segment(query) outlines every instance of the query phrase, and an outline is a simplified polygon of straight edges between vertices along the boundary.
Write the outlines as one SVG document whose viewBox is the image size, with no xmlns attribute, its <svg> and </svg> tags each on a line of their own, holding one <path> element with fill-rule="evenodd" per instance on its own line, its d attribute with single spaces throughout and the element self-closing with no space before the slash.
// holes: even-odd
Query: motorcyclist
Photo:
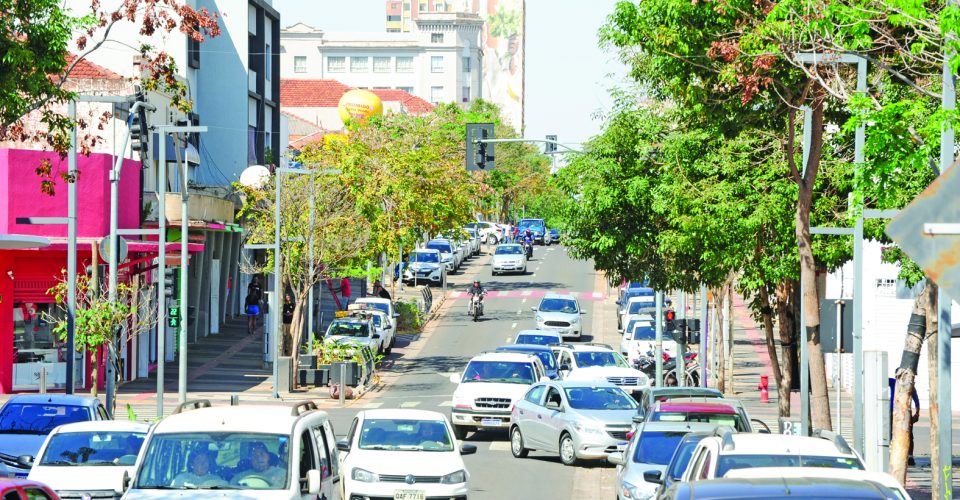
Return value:
<svg viewBox="0 0 960 500">
<path fill-rule="evenodd" d="M 483 310 L 482 305 L 482 301 L 486 291 L 481 284 L 479 280 L 474 280 L 473 284 L 468 293 L 471 295 L 471 302 L 474 296 L 479 296 L 479 300 L 478 304 L 479 308 L 479 312 L 481 315 Z"/>
<path fill-rule="evenodd" d="M 523 240 L 523 245 L 528 257 L 532 257 L 533 241 L 533 236 L 531 231 L 528 227 L 524 233 Z"/>
</svg>

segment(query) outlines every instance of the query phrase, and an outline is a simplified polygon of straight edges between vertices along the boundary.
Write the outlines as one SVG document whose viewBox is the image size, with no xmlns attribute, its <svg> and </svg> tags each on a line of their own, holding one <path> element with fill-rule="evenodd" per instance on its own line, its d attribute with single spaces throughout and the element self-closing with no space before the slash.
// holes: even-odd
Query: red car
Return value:
<svg viewBox="0 0 960 500">
<path fill-rule="evenodd" d="M 23 479 L 11 479 L 0 479 L 0 497 L 4 500 L 12 500 L 18 498 L 22 500 L 59 500 L 60 497 L 48 486 L 40 482 Z"/>
<path fill-rule="evenodd" d="M 649 412 L 648 421 L 700 422 L 705 422 L 728 426 L 739 432 L 750 432 L 751 428 L 740 413 L 731 405 L 720 403 L 694 402 L 676 402 L 667 401 L 656 403 Z"/>
</svg>

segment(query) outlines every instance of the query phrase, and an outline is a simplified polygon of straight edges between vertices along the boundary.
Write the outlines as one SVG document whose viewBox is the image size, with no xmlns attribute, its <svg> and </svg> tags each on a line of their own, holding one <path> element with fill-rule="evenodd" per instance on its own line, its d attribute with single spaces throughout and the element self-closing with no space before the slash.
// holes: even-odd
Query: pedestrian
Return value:
<svg viewBox="0 0 960 500">
<path fill-rule="evenodd" d="M 285 355 L 292 355 L 292 351 L 291 349 L 292 343 L 291 326 L 294 314 L 295 304 L 290 293 L 285 293 L 284 302 L 282 311 L 283 329 L 283 346 L 282 348 Z"/>
<path fill-rule="evenodd" d="M 349 304 L 351 296 L 351 291 L 349 279 L 348 277 L 342 277 L 340 289 L 342 297 L 342 301 L 341 306 L 343 310 L 347 310 L 347 307 Z"/>
<path fill-rule="evenodd" d="M 914 385 L 911 396 L 912 402 L 910 413 L 910 418 L 908 424 L 909 447 L 908 448 L 908 465 L 915 466 L 915 461 L 913 456 L 914 448 L 914 436 L 913 429 L 914 425 L 919 419 L 919 396 Z M 888 378 L 889 390 L 889 394 L 890 426 L 888 430 L 890 440 L 892 440 L 893 410 L 894 402 L 894 398 L 896 387 L 896 378 L 892 377 Z"/>
<path fill-rule="evenodd" d="M 254 333 L 257 327 L 257 321 L 260 311 L 260 304 L 256 295 L 252 292 L 248 292 L 244 303 L 245 307 L 245 314 L 247 315 L 248 323 L 248 334 Z"/>
<path fill-rule="evenodd" d="M 373 289 L 374 293 L 377 297 L 382 298 L 389 300 L 392 300 L 390 295 L 388 291 L 383 287 L 380 280 L 375 280 Z"/>
</svg>

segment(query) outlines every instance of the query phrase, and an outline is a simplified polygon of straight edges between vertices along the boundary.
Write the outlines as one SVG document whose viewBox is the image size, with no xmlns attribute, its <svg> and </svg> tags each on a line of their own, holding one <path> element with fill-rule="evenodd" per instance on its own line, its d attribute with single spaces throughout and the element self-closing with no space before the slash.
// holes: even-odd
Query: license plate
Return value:
<svg viewBox="0 0 960 500">
<path fill-rule="evenodd" d="M 425 500 L 425 490 L 395 490 L 394 495 L 394 500 Z"/>
<path fill-rule="evenodd" d="M 481 425 L 486 426 L 498 426 L 502 425 L 502 420 L 498 419 L 481 419 Z"/>
<path fill-rule="evenodd" d="M 629 442 L 620 442 L 616 445 L 618 449 L 622 451 L 623 450 L 628 446 Z"/>
</svg>

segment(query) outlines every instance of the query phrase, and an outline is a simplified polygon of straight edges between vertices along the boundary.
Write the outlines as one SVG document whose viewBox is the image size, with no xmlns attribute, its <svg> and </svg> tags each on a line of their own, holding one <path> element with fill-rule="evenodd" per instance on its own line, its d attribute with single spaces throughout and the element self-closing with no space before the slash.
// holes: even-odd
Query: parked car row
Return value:
<svg viewBox="0 0 960 500">
<path fill-rule="evenodd" d="M 422 284 L 439 285 L 443 283 L 446 275 L 455 273 L 472 257 L 481 254 L 481 237 L 473 230 L 466 228 L 462 230 L 449 231 L 444 237 L 431 239 L 424 246 L 413 251 L 407 256 L 407 260 L 402 269 L 402 279 L 405 284 Z"/>
</svg>

